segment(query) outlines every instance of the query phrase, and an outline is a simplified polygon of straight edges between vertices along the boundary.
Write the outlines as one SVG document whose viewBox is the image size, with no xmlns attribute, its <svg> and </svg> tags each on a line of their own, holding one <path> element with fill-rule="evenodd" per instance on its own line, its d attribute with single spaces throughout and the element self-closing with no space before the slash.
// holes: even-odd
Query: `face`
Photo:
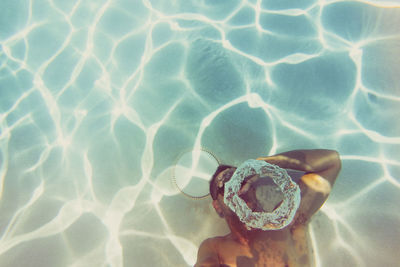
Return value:
<svg viewBox="0 0 400 267">
<path fill-rule="evenodd" d="M 218 192 L 218 198 L 215 200 L 213 202 L 214 207 L 219 215 L 226 218 L 231 217 L 237 217 L 235 213 L 225 204 L 224 199 L 223 191 L 221 190 L 226 182 L 228 182 L 236 169 L 235 168 L 231 168 L 223 171 L 216 177 L 217 181 L 217 185 L 219 189 Z M 255 188 L 251 187 L 248 191 L 240 197 L 244 200 L 248 207 L 254 211 L 258 211 L 257 209 L 256 192 Z"/>
<path fill-rule="evenodd" d="M 229 180 L 227 176 L 228 175 L 232 173 L 233 168 L 229 168 L 219 173 L 216 178 L 217 195 L 217 199 L 213 200 L 213 205 L 216 211 L 219 215 L 219 216 L 223 218 L 229 216 L 230 214 L 230 210 L 228 206 L 224 203 L 224 198 L 222 190 L 224 186 L 224 183 L 228 181 Z"/>
<path fill-rule="evenodd" d="M 219 194 L 217 199 L 213 201 L 213 205 L 215 209 L 220 216 L 221 217 L 225 219 L 225 220 L 232 232 L 237 232 L 244 233 L 248 231 L 245 225 L 241 222 L 239 218 L 224 202 L 224 196 L 221 194 Z"/>
</svg>

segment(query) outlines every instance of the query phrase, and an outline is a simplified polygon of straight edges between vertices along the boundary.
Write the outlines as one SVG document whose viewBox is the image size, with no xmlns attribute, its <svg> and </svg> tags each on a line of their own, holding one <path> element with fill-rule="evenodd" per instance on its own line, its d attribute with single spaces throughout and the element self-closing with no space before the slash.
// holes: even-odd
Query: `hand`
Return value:
<svg viewBox="0 0 400 267">
<path fill-rule="evenodd" d="M 331 186 L 329 182 L 326 179 L 319 175 L 314 173 L 310 173 L 302 176 L 301 179 L 307 186 L 317 192 L 319 192 L 323 194 L 323 195 L 327 195 L 329 194 L 331 190 Z"/>
</svg>

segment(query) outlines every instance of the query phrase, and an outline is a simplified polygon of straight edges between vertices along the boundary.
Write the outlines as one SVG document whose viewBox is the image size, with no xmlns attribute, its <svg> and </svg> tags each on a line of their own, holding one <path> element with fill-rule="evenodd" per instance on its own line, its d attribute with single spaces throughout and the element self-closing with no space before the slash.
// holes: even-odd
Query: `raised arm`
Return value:
<svg viewBox="0 0 400 267">
<path fill-rule="evenodd" d="M 338 152 L 331 150 L 316 149 L 314 150 L 298 150 L 290 151 L 267 157 L 258 158 L 258 160 L 262 160 L 277 165 L 282 168 L 302 171 L 306 172 L 298 183 L 300 187 L 302 200 L 298 212 L 299 216 L 296 216 L 303 222 L 308 221 L 313 214 L 321 207 L 326 200 L 341 168 L 341 162 Z"/>
</svg>

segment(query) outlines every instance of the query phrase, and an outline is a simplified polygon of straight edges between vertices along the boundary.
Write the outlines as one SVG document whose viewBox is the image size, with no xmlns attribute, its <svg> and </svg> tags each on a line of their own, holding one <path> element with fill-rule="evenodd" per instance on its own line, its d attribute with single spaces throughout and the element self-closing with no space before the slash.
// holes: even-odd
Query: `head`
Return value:
<svg viewBox="0 0 400 267">
<path fill-rule="evenodd" d="M 229 209 L 225 204 L 223 201 L 224 193 L 224 184 L 228 181 L 230 180 L 236 169 L 237 168 L 229 165 L 219 165 L 217 169 L 213 175 L 211 180 L 210 183 L 210 194 L 213 200 L 213 205 L 216 211 L 221 218 L 225 217 L 225 214 L 224 210 Z"/>
<path fill-rule="evenodd" d="M 217 169 L 213 175 L 211 180 L 210 183 L 210 194 L 213 200 L 217 199 L 218 195 L 223 195 L 224 193 L 224 186 L 225 182 L 229 181 L 233 174 L 236 169 L 237 168 L 229 165 L 219 165 Z"/>
<path fill-rule="evenodd" d="M 233 233 L 244 233 L 244 235 L 256 233 L 260 230 L 275 229 L 269 217 L 254 218 L 256 224 L 246 224 L 241 222 L 236 212 L 241 216 L 244 221 L 240 208 L 243 207 L 246 211 L 246 215 L 249 208 L 253 212 L 269 213 L 280 218 L 286 218 L 282 211 L 281 203 L 284 203 L 285 197 L 292 197 L 292 206 L 298 205 L 293 201 L 298 201 L 300 197 L 299 189 L 290 196 L 287 196 L 288 192 L 281 189 L 282 181 L 277 179 L 275 175 L 281 173 L 276 170 L 256 169 L 246 169 L 252 164 L 259 168 L 261 164 L 261 168 L 266 166 L 253 160 L 249 160 L 239 167 L 239 171 L 237 175 L 233 175 L 238 168 L 227 165 L 219 166 L 212 178 L 210 182 L 210 193 L 213 199 L 213 205 L 219 216 L 225 219 Z M 234 189 L 230 188 L 229 197 L 233 197 L 228 204 L 225 203 L 224 198 L 226 183 L 232 179 L 232 175 L 238 180 L 232 185 Z M 293 188 L 293 183 L 285 172 L 285 179 L 289 179 L 284 183 L 291 182 L 291 185 L 284 184 L 289 189 Z M 241 181 L 241 185 L 240 190 L 238 187 L 237 181 Z M 288 215 L 293 216 L 292 210 L 288 210 Z M 286 203 L 283 209 L 288 209 Z M 261 222 L 263 227 L 257 226 Z M 241 206 L 245 203 L 248 207 Z M 229 206 L 236 211 L 235 213 Z M 274 173 L 269 172 L 274 171 Z"/>
<path fill-rule="evenodd" d="M 237 168 L 229 165 L 220 165 L 217 169 L 212 178 L 210 182 L 210 194 L 214 202 L 215 202 L 216 199 L 217 201 L 219 196 L 223 197 L 224 193 L 225 183 L 229 181 L 233 175 Z M 254 200 L 250 194 L 246 194 L 242 196 L 242 197 L 249 206 L 249 207 L 252 206 L 250 202 Z M 244 182 L 252 177 L 251 175 L 244 180 Z M 253 190 L 252 193 L 254 193 Z"/>
<path fill-rule="evenodd" d="M 237 216 L 235 212 L 234 212 L 225 204 L 224 199 L 224 187 L 225 183 L 229 181 L 233 175 L 237 168 L 229 165 L 220 165 L 217 169 L 212 178 L 210 182 L 210 193 L 213 200 L 212 204 L 217 213 L 220 217 L 225 219 L 232 232 L 233 231 L 238 232 L 246 232 L 246 227 L 240 220 Z"/>
</svg>

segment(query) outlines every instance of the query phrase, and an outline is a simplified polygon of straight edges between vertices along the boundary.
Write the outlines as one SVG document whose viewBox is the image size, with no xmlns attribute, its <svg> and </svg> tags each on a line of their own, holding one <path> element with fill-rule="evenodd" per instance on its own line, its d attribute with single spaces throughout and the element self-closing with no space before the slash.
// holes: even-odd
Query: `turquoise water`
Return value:
<svg viewBox="0 0 400 267">
<path fill-rule="evenodd" d="M 0 8 L 0 266 L 135 266 L 190 266 L 194 264 L 199 244 L 206 238 L 227 233 L 228 229 L 211 208 L 211 197 L 196 201 L 183 196 L 171 184 L 173 165 L 183 152 L 202 147 L 212 151 L 222 162 L 237 165 L 247 159 L 299 148 L 328 148 L 338 150 L 342 156 L 343 168 L 327 202 L 311 223 L 310 232 L 318 266 L 398 266 L 400 246 L 400 217 L 398 211 L 400 200 L 400 83 L 398 78 L 400 71 L 400 3 L 396 1 L 272 1 L 250 0 L 244 1 L 198 0 L 194 1 L 116 0 L 1 0 Z"/>
</svg>

